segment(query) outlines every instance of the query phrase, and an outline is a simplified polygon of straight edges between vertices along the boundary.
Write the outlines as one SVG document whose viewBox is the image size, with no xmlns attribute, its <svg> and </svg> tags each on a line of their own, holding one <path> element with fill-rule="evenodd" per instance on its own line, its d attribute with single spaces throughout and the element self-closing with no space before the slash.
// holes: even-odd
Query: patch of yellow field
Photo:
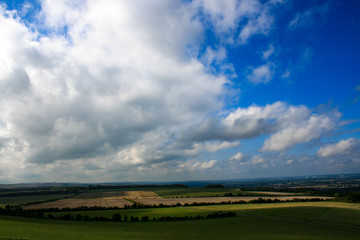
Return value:
<svg viewBox="0 0 360 240">
<path fill-rule="evenodd" d="M 132 200 L 136 201 L 143 199 L 163 199 L 152 191 L 113 191 L 111 192 L 88 192 L 79 194 L 72 198 L 59 200 L 57 201 L 34 204 L 28 206 L 22 207 L 25 209 L 30 209 L 53 208 L 77 208 L 82 206 L 91 207 L 99 206 L 100 207 L 117 207 L 122 208 L 126 205 L 131 205 L 133 204 Z"/>
</svg>

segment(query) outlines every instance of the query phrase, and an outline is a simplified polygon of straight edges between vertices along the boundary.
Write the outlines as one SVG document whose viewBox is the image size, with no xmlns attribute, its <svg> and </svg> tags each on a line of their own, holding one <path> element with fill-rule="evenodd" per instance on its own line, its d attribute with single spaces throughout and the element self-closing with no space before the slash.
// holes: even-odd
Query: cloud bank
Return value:
<svg viewBox="0 0 360 240">
<path fill-rule="evenodd" d="M 208 158 L 206 154 L 213 154 L 234 148 L 238 153 L 227 158 L 233 161 L 245 161 L 257 165 L 267 162 L 263 156 L 255 155 L 251 158 L 237 150 L 243 140 L 261 137 L 265 139 L 259 152 L 280 152 L 321 137 L 332 132 L 338 125 L 342 114 L 335 110 L 319 113 L 308 107 L 279 101 L 263 106 L 254 105 L 247 107 L 228 108 L 225 98 L 233 93 L 229 86 L 237 75 L 234 67 L 228 60 L 226 46 L 246 45 L 254 36 L 269 34 L 275 22 L 271 10 L 279 5 L 281 1 L 271 1 L 264 3 L 257 1 L 105 1 L 60 1 L 44 0 L 32 23 L 21 17 L 21 13 L 14 10 L 9 11 L 5 5 L 0 6 L 0 129 L 0 163 L 7 170 L 2 179 L 62 179 L 69 175 L 69 180 L 96 179 L 112 180 L 125 178 L 140 172 L 156 175 L 159 170 L 165 179 L 173 173 L 202 171 L 221 167 L 221 159 Z M 269 62 L 250 69 L 247 79 L 254 83 L 269 83 L 274 75 L 275 63 Z M 275 52 L 273 45 L 269 45 L 269 49 L 262 54 L 265 61 Z M 328 156 L 333 153 L 326 146 L 318 151 L 319 156 Z M 211 31 L 214 36 L 210 44 L 206 38 L 206 31 Z M 301 24 L 300 15 L 290 25 Z"/>
</svg>

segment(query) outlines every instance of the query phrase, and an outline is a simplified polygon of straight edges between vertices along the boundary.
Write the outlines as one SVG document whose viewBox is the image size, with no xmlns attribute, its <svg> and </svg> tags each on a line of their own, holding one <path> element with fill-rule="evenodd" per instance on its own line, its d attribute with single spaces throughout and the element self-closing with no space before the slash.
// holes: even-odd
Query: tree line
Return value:
<svg viewBox="0 0 360 240">
<path fill-rule="evenodd" d="M 65 220 L 90 221 L 102 221 L 125 222 L 136 222 L 143 221 L 141 222 L 154 221 L 174 221 L 187 220 L 206 219 L 217 218 L 232 217 L 236 216 L 235 212 L 222 212 L 222 211 L 206 214 L 208 215 L 184 216 L 169 216 L 155 217 L 151 218 L 148 216 L 141 216 L 143 217 L 123 215 L 119 213 L 115 213 L 111 218 L 102 216 L 97 216 L 93 217 L 85 214 L 79 214 L 73 215 L 69 213 L 59 216 L 54 215 L 50 213 L 46 215 L 46 212 L 37 210 L 25 210 L 18 206 L 12 206 L 8 205 L 4 208 L 0 208 L 0 214 L 5 215 L 25 217 L 40 218 L 50 219 Z"/>
</svg>

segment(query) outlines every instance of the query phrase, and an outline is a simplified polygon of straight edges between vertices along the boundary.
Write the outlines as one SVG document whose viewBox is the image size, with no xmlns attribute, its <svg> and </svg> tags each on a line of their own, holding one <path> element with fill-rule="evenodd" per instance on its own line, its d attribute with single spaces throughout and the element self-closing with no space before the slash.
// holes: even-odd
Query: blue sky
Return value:
<svg viewBox="0 0 360 240">
<path fill-rule="evenodd" d="M 358 173 L 360 169 L 360 62 L 357 58 L 360 54 L 360 1 L 352 1 L 231 0 L 221 1 L 200 0 L 186 1 L 96 1 L 88 0 L 74 1 L 0 1 L 0 165 L 0 183 L 51 181 L 75 181 L 82 182 L 196 180 L 311 175 L 315 174 Z"/>
</svg>

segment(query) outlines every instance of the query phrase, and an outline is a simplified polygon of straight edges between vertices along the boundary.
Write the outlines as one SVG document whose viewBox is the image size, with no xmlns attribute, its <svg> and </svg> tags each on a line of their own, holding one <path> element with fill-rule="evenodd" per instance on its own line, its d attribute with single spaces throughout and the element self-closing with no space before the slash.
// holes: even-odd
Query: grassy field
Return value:
<svg viewBox="0 0 360 240">
<path fill-rule="evenodd" d="M 41 195 L 25 196 L 5 197 L 0 197 L 0 207 L 4 206 L 8 204 L 13 205 L 24 204 L 30 202 L 45 201 L 55 199 L 59 199 L 73 196 L 73 194 L 56 194 L 52 195 Z"/>
<path fill-rule="evenodd" d="M 39 240 L 44 239 L 50 240 L 65 239 L 72 240 L 91 239 L 102 239 L 106 240 L 115 239 L 219 239 L 281 239 L 292 240 L 343 239 L 341 240 L 360 239 L 360 206 L 355 204 L 345 204 L 329 203 L 324 207 L 318 206 L 316 202 L 312 205 L 301 206 L 297 203 L 291 203 L 294 207 L 286 203 L 279 204 L 256 204 L 194 207 L 188 209 L 199 211 L 224 209 L 223 207 L 237 211 L 238 217 L 215 219 L 168 222 L 139 222 L 135 223 L 91 222 L 48 220 L 0 216 L 0 238 L 15 238 Z"/>
<path fill-rule="evenodd" d="M 224 205 L 199 206 L 183 207 L 159 208 L 137 209 L 101 210 L 87 211 L 52 212 L 47 214 L 55 216 L 63 216 L 66 214 L 70 214 L 75 217 L 77 214 L 86 215 L 90 217 L 104 217 L 111 218 L 116 212 L 123 216 L 125 215 L 137 217 L 148 216 L 150 219 L 158 217 L 173 216 L 188 216 L 205 215 L 216 212 L 223 211 L 228 211 L 235 212 L 239 215 L 259 216 L 263 216 L 294 219 L 301 221 L 308 221 L 327 222 L 339 224 L 351 224 L 353 223 L 360 226 L 360 205 L 358 204 L 331 202 L 293 202 L 289 203 L 240 204 Z"/>
</svg>

